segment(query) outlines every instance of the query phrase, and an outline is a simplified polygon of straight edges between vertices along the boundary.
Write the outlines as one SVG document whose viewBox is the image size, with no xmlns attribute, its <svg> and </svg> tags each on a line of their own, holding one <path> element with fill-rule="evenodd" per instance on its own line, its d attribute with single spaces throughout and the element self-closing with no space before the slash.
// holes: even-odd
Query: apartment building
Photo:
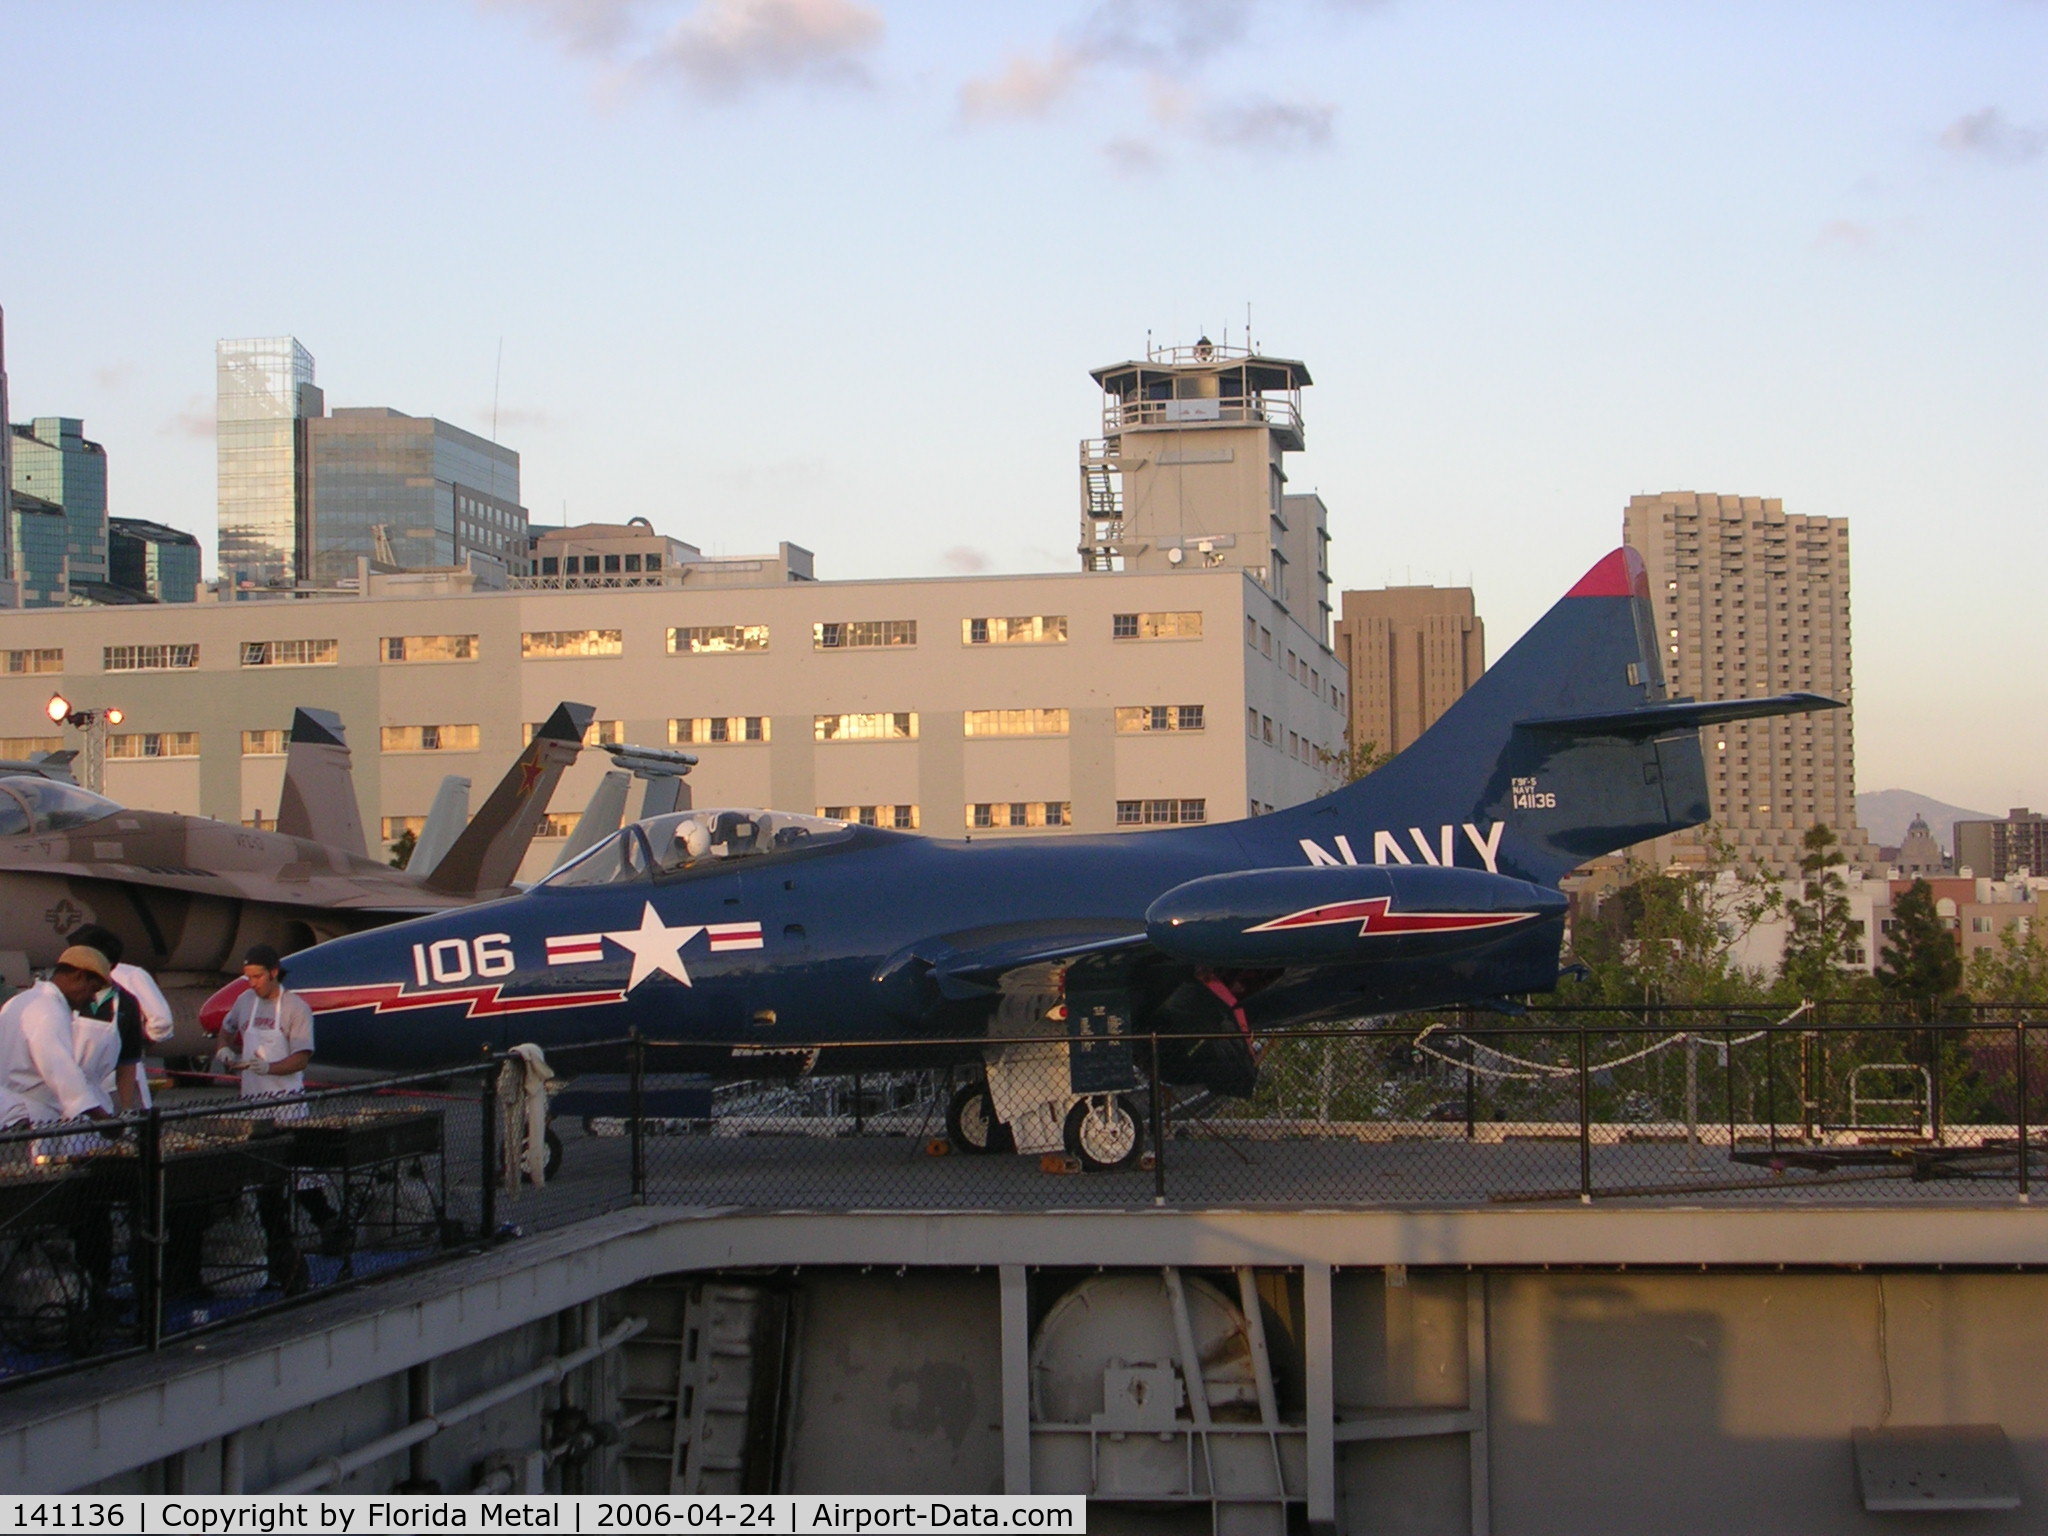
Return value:
<svg viewBox="0 0 2048 1536">
<path fill-rule="evenodd" d="M 1388 756 L 1406 749 L 1478 679 L 1486 667 L 1484 622 L 1477 616 L 1473 589 L 1404 586 L 1342 592 L 1340 617 L 1335 626 L 1335 649 L 1351 677 L 1350 743 Z"/>
<path fill-rule="evenodd" d="M 1848 520 L 1785 513 L 1781 499 L 1675 492 L 1632 497 L 1624 516 L 1624 540 L 1642 554 L 1648 570 L 1666 678 L 1672 694 L 1711 700 L 1810 690 L 1853 704 Z M 1856 821 L 1853 707 L 1711 727 L 1702 734 L 1715 821 L 1740 859 L 1787 874 L 1797 869 L 1801 837 L 1817 822 L 1832 827 L 1852 864 L 1874 866 L 1877 851 Z M 1705 833 L 1695 829 L 1637 851 L 1658 864 L 1702 858 Z"/>
</svg>

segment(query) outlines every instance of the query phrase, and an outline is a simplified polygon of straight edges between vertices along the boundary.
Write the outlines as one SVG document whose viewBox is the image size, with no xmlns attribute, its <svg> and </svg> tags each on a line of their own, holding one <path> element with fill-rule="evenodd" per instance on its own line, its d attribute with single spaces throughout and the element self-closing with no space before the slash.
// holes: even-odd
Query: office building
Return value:
<svg viewBox="0 0 2048 1536">
<path fill-rule="evenodd" d="M 561 528 L 535 527 L 529 532 L 526 576 L 517 583 L 531 589 L 571 590 L 589 588 L 731 585 L 753 586 L 815 579 L 812 551 L 783 541 L 772 555 L 707 557 L 696 545 L 656 532 L 647 518 L 635 517 L 622 524 L 590 523 Z"/>
<path fill-rule="evenodd" d="M 1191 346 L 1148 348 L 1145 360 L 1106 365 L 1090 371 L 1102 391 L 1102 436 L 1081 442 L 1081 553 L 1085 570 L 1145 572 L 1224 568 L 1248 571 L 1327 654 L 1330 621 L 1327 512 L 1318 494 L 1287 492 L 1286 455 L 1305 447 L 1300 391 L 1312 382 L 1304 363 L 1217 344 L 1204 337 Z"/>
<path fill-rule="evenodd" d="M 1335 626 L 1335 653 L 1349 672 L 1351 700 L 1349 739 L 1353 748 L 1389 756 L 1407 748 L 1475 682 L 1485 669 L 1484 628 L 1471 589 L 1408 586 L 1341 593 L 1341 616 Z"/>
<path fill-rule="evenodd" d="M 62 607 L 70 600 L 70 585 L 67 574 L 68 523 L 62 506 L 20 490 L 9 491 L 6 520 L 7 542 L 11 564 L 8 575 L 19 608 Z"/>
<path fill-rule="evenodd" d="M 6 363 L 4 308 L 0 308 L 0 607 L 20 606 L 22 598 L 16 581 L 12 536 L 13 515 L 12 432 L 6 429 L 11 420 Z"/>
<path fill-rule="evenodd" d="M 2037 876 L 2048 875 L 2048 816 L 2020 807 L 2011 809 L 2005 818 L 1993 820 L 1960 820 L 1954 824 L 1955 867 L 1959 873 L 1966 870 L 1975 876 L 2005 881 L 2023 873 Z"/>
<path fill-rule="evenodd" d="M 146 520 L 123 518 L 109 518 L 109 584 L 115 588 L 162 603 L 194 603 L 201 578 L 201 547 L 194 535 Z"/>
<path fill-rule="evenodd" d="M 1632 497 L 1624 516 L 1624 540 L 1644 556 L 1669 694 L 1712 700 L 1810 690 L 1848 703 L 1852 698 L 1849 537 L 1846 519 L 1787 514 L 1778 499 L 1680 492 Z M 1877 852 L 1856 821 L 1853 718 L 1850 708 L 1707 727 L 1702 737 L 1715 821 L 1738 858 L 1787 875 L 1797 869 L 1802 836 L 1818 822 L 1832 828 L 1851 864 L 1874 866 Z M 1655 863 L 1703 858 L 1706 834 L 1698 828 L 1639 850 Z"/>
<path fill-rule="evenodd" d="M 294 336 L 222 341 L 216 343 L 218 571 L 230 592 L 291 588 L 304 580 L 308 483 L 304 422 L 323 413 L 325 400 L 314 380 L 314 358 Z"/>
<path fill-rule="evenodd" d="M 300 569 L 304 580 L 323 588 L 356 579 L 359 558 L 368 558 L 375 568 L 412 570 L 463 566 L 473 554 L 498 562 L 514 573 L 524 572 L 528 534 L 526 510 L 519 503 L 519 455 L 487 439 L 432 417 L 415 417 L 385 407 L 337 407 L 328 415 L 315 415 L 303 422 L 309 482 Z"/>
<path fill-rule="evenodd" d="M 13 488 L 61 507 L 65 516 L 67 576 L 71 584 L 104 584 L 107 579 L 107 462 L 104 447 L 85 438 L 80 418 L 38 417 L 28 424 L 11 426 Z"/>
</svg>

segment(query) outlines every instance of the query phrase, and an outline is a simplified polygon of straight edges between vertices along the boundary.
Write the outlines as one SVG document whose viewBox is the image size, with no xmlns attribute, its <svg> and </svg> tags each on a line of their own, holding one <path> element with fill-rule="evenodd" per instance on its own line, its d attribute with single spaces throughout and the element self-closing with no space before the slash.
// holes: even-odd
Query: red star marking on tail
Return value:
<svg viewBox="0 0 2048 1536">
<path fill-rule="evenodd" d="M 1291 930 L 1358 922 L 1360 937 L 1382 934 L 1479 930 L 1516 924 L 1537 915 L 1532 913 L 1391 912 L 1391 897 L 1375 897 L 1323 905 L 1292 913 L 1246 929 L 1247 933 Z"/>
<path fill-rule="evenodd" d="M 533 760 L 521 763 L 519 771 L 521 775 L 520 792 L 524 796 L 533 792 L 544 770 L 544 765 L 536 753 Z"/>
</svg>

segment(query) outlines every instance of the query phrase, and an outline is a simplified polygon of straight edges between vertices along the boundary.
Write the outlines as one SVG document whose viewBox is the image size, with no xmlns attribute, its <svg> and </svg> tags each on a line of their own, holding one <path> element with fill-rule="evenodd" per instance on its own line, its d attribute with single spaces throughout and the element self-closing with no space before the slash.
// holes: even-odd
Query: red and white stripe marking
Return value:
<svg viewBox="0 0 2048 1536">
<path fill-rule="evenodd" d="M 546 941 L 546 958 L 550 966 L 602 961 L 604 950 L 603 934 L 590 933 L 564 936 L 549 936 Z"/>
<path fill-rule="evenodd" d="M 757 921 L 750 922 L 709 925 L 706 929 L 711 952 L 762 949 L 764 945 L 761 924 Z"/>
</svg>

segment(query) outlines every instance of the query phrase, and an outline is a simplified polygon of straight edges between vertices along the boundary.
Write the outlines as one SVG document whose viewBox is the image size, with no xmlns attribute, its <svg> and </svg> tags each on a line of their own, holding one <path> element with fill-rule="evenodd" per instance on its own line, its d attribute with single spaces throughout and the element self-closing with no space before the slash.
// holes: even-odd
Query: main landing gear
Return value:
<svg viewBox="0 0 2048 1536">
<path fill-rule="evenodd" d="M 1134 1165 L 1143 1150 L 1144 1122 L 1130 1096 L 1120 1094 L 1099 1094 L 1074 1097 L 1060 1122 L 1060 1144 L 1089 1172 L 1113 1171 Z M 947 1109 L 947 1131 L 954 1148 L 975 1156 L 1018 1151 L 1014 1130 L 998 1118 L 987 1083 L 978 1080 L 956 1090 Z M 1040 1146 L 1029 1149 L 1034 1153 L 1050 1149 Z"/>
</svg>

